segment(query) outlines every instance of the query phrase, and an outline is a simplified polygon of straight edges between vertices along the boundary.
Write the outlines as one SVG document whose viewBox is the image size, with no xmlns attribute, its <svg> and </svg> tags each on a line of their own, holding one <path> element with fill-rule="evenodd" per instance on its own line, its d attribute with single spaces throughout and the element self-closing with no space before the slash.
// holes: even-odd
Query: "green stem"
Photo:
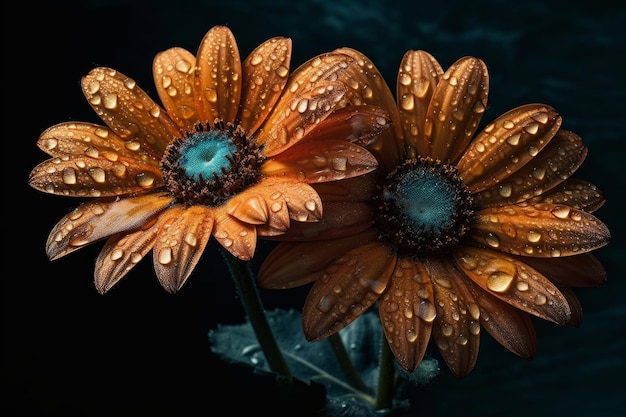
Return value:
<svg viewBox="0 0 626 417">
<path fill-rule="evenodd" d="M 394 357 L 392 352 L 384 335 L 381 335 L 381 345 L 379 369 L 379 374 L 376 401 L 376 410 L 392 409 L 392 404 L 395 379 L 394 381 L 395 373 L 393 362 Z"/>
<path fill-rule="evenodd" d="M 362 392 L 367 392 L 367 388 L 362 381 L 351 360 L 340 337 L 339 333 L 335 333 L 327 338 L 339 363 L 350 385 Z"/>
<path fill-rule="evenodd" d="M 222 254 L 228 266 L 242 304 L 270 368 L 274 372 L 290 380 L 293 376 L 275 339 L 266 317 L 265 311 L 260 298 L 252 271 L 248 262 L 243 261 L 235 257 L 226 250 L 221 249 Z"/>
</svg>

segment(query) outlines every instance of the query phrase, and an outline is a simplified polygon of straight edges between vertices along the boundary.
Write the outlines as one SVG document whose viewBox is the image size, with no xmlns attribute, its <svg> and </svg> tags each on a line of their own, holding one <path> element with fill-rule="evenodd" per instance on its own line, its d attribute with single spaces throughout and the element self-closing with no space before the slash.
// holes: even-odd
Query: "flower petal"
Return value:
<svg viewBox="0 0 626 417">
<path fill-rule="evenodd" d="M 432 335 L 441 355 L 450 369 L 457 378 L 461 378 L 467 375 L 474 367 L 478 356 L 480 339 L 480 309 L 466 285 L 462 272 L 455 268 L 453 262 L 432 257 L 425 260 L 424 265 L 433 285 L 434 299 L 436 314 Z"/>
<path fill-rule="evenodd" d="M 299 143 L 282 152 L 266 162 L 262 168 L 262 173 L 267 176 L 279 176 L 285 178 L 294 178 L 307 183 L 330 182 L 359 176 L 375 170 L 377 165 L 376 158 L 364 148 L 344 140 L 334 139 L 329 134 L 329 139 L 322 139 Z"/>
<path fill-rule="evenodd" d="M 482 245 L 486 245 L 494 249 L 512 254 L 539 257 L 555 257 L 573 255 L 588 252 L 599 248 L 607 244 L 610 239 L 610 233 L 607 227 L 592 214 L 563 205 L 543 203 L 531 205 L 516 205 L 487 208 L 476 213 L 471 225 L 470 237 Z"/>
<path fill-rule="evenodd" d="M 162 186 L 163 184 L 159 167 L 116 155 L 113 161 L 107 159 L 111 154 L 101 154 L 93 147 L 87 150 L 85 155 L 72 155 L 61 158 L 55 158 L 42 162 L 31 171 L 29 178 L 29 185 L 39 191 L 66 196 L 79 197 L 101 197 L 116 196 L 134 193 L 139 193 Z"/>
<path fill-rule="evenodd" d="M 303 328 L 307 340 L 314 341 L 330 336 L 351 323 L 373 305 L 385 289 L 396 264 L 395 256 L 389 249 L 377 242 L 372 242 L 354 248 L 344 253 L 338 258 L 324 271 L 322 279 L 316 281 L 306 299 L 303 312 Z"/>
<path fill-rule="evenodd" d="M 535 269 L 548 278 L 554 283 L 558 285 L 564 285 L 570 287 L 596 287 L 604 285 L 607 281 L 607 274 L 601 262 L 591 253 L 588 252 L 581 254 L 572 256 L 553 258 L 522 257 L 520 260 Z"/>
<path fill-rule="evenodd" d="M 193 206 L 189 207 L 177 206 L 170 209 L 160 216 L 161 223 L 154 247 L 153 263 L 156 274 L 161 284 L 169 293 L 176 293 L 183 285 L 192 272 L 200 258 L 210 238 L 214 223 L 212 210 L 202 206 Z"/>
<path fill-rule="evenodd" d="M 430 151 L 425 136 L 425 122 L 427 115 L 427 110 L 434 91 L 444 72 L 437 60 L 430 53 L 420 50 L 410 50 L 405 53 L 399 68 L 396 87 L 397 105 L 401 121 L 401 125 L 405 138 L 408 158 L 415 158 L 419 155 L 427 155 Z"/>
<path fill-rule="evenodd" d="M 149 164 L 159 168 L 160 159 L 139 148 L 128 147 L 126 143 L 107 127 L 95 124 L 83 122 L 64 122 L 46 129 L 40 136 L 37 143 L 38 147 L 51 156 L 62 157 L 79 154 L 105 158 L 114 163 L 121 157 L 128 159 L 134 159 L 142 163 Z"/>
<path fill-rule="evenodd" d="M 140 149 L 157 158 L 161 157 L 170 141 L 181 134 L 179 129 L 163 109 L 156 103 L 140 88 L 136 84 L 134 80 L 117 71 L 107 68 L 99 67 L 91 70 L 88 75 L 84 76 L 81 83 L 84 94 L 91 106 L 105 123 L 121 138 L 126 142 L 126 146 L 133 149 Z"/>
<path fill-rule="evenodd" d="M 562 119 L 552 107 L 540 104 L 528 104 L 511 110 L 505 113 L 488 125 L 477 135 L 459 161 L 457 166 L 465 184 L 474 193 L 496 186 L 501 181 L 523 166 L 548 144 L 560 127 Z"/>
<path fill-rule="evenodd" d="M 214 26 L 206 34 L 201 42 L 196 61 L 196 81 L 194 90 L 200 121 L 207 121 L 212 127 L 216 119 L 220 119 L 225 122 L 235 122 L 240 101 L 242 81 L 242 70 L 239 52 L 235 38 L 230 29 L 224 26 Z"/>
<path fill-rule="evenodd" d="M 246 59 L 243 64 L 243 87 L 239 117 L 240 124 L 248 137 L 252 136 L 273 109 L 278 99 L 283 91 L 288 79 L 292 48 L 292 39 L 281 37 L 275 37 L 258 46 Z"/>
<path fill-rule="evenodd" d="M 399 365 L 408 372 L 412 372 L 416 370 L 423 358 L 430 339 L 433 323 L 436 316 L 436 312 L 433 288 L 429 275 L 422 264 L 414 261 L 409 258 L 399 258 L 386 290 L 378 301 L 380 318 L 387 341 Z"/>
<path fill-rule="evenodd" d="M 241 260 L 248 261 L 253 257 L 256 248 L 257 238 L 256 226 L 239 220 L 229 214 L 221 213 L 215 217 L 215 225 L 213 235 L 220 244 L 234 256 Z"/>
<path fill-rule="evenodd" d="M 188 131 L 193 131 L 193 127 L 200 121 L 194 95 L 194 90 L 196 59 L 192 53 L 180 47 L 175 47 L 159 53 L 155 57 L 153 64 L 153 76 L 157 92 L 164 107 L 181 130 Z"/>
<path fill-rule="evenodd" d="M 172 197 L 165 193 L 158 193 L 117 200 L 113 199 L 105 200 L 95 200 L 81 205 L 60 220 L 50 232 L 46 245 L 46 252 L 51 260 L 57 259 L 98 240 L 122 232 L 140 229 L 150 222 L 154 216 L 169 206 Z"/>
<path fill-rule="evenodd" d="M 501 300 L 478 286 L 468 279 L 464 279 L 480 309 L 480 322 L 482 327 L 499 343 L 513 353 L 521 357 L 528 359 L 533 358 L 536 352 L 536 334 L 532 320 L 530 315 Z"/>
<path fill-rule="evenodd" d="M 320 198 L 315 189 L 306 183 L 283 180 L 277 177 L 270 177 L 256 187 L 263 186 L 269 190 L 266 194 L 270 196 L 273 201 L 272 204 L 280 203 L 287 206 L 290 218 L 302 222 L 319 221 L 322 216 L 322 203 Z"/>
<path fill-rule="evenodd" d="M 495 186 L 473 195 L 475 202 L 482 207 L 498 205 L 512 204 L 527 200 L 555 187 L 571 176 L 583 162 L 587 154 L 587 149 L 579 136 L 571 132 L 559 130 L 554 137 L 538 154 L 525 165 L 500 182 Z"/>
<path fill-rule="evenodd" d="M 605 199 L 602 193 L 593 183 L 575 178 L 569 178 L 557 187 L 528 200 L 529 203 L 534 204 L 539 203 L 564 204 L 577 209 L 592 213 L 604 205 Z"/>
<path fill-rule="evenodd" d="M 136 265 L 140 262 L 153 247 L 160 225 L 158 219 L 156 223 L 148 223 L 142 228 L 136 231 L 129 233 L 120 233 L 108 239 L 100 253 L 97 259 L 94 274 L 94 280 L 96 288 L 100 294 L 105 294 L 131 270 Z"/>
<path fill-rule="evenodd" d="M 516 258 L 487 249 L 476 248 L 465 246 L 458 248 L 454 256 L 457 264 L 465 273 L 471 279 L 483 289 L 511 305 L 521 310 L 546 320 L 564 325 L 569 322 L 571 315 L 568 301 L 561 293 L 556 286 L 540 273 Z"/>
<path fill-rule="evenodd" d="M 466 148 L 477 129 L 480 121 L 487 107 L 487 101 L 489 86 L 489 78 L 485 63 L 480 59 L 473 57 L 464 57 L 455 62 L 441 77 L 431 99 L 424 124 L 424 137 L 426 153 L 421 156 L 427 156 L 444 161 L 456 162 Z"/>
</svg>

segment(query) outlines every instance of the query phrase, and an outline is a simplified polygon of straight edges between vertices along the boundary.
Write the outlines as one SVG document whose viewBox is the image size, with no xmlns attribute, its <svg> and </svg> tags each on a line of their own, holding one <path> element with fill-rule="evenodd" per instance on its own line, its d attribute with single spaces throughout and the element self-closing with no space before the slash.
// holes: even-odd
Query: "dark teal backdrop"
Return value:
<svg viewBox="0 0 626 417">
<path fill-rule="evenodd" d="M 518 105 L 541 101 L 558 108 L 564 119 L 563 127 L 581 134 L 590 152 L 578 175 L 599 185 L 608 202 L 595 214 L 611 228 L 612 244 L 595 252 L 607 269 L 609 282 L 603 288 L 578 291 L 585 314 L 581 328 L 562 328 L 537 321 L 538 353 L 530 363 L 504 350 L 485 334 L 476 368 L 463 380 L 455 380 L 445 368 L 435 383 L 414 393 L 408 415 L 423 416 L 614 416 L 624 409 L 623 377 L 626 373 L 626 258 L 623 195 L 625 191 L 626 148 L 624 67 L 626 8 L 618 2 L 598 0 L 591 2 L 547 1 L 420 1 L 325 0 L 131 2 L 121 1 L 60 1 L 37 7 L 23 2 L 4 2 L 3 111 L 2 157 L 3 165 L 3 271 L 4 416 L 219 415 L 220 408 L 236 414 L 251 405 L 261 413 L 298 416 L 315 415 L 309 404 L 290 398 L 275 398 L 271 384 L 261 384 L 243 370 L 230 369 L 211 354 L 206 334 L 219 323 L 239 323 L 245 318 L 226 269 L 212 245 L 180 294 L 169 295 L 159 286 L 148 258 L 104 297 L 97 293 L 91 280 L 99 243 L 52 263 L 47 260 L 43 249 L 49 229 L 78 202 L 35 192 L 27 186 L 28 172 L 46 156 L 34 146 L 38 136 L 48 126 L 70 120 L 100 122 L 81 94 L 79 78 L 95 66 L 110 66 L 132 77 L 156 99 L 151 73 L 152 57 L 161 50 L 178 45 L 195 52 L 203 35 L 213 25 L 227 25 L 233 30 L 243 57 L 264 40 L 279 35 L 294 39 L 293 68 L 314 55 L 347 45 L 367 53 L 394 88 L 400 57 L 409 49 L 426 49 L 446 67 L 464 54 L 483 58 L 490 71 L 490 106 L 483 123 Z M 267 307 L 298 307 L 304 292 L 261 292 Z M 259 256 L 271 246 L 261 244 Z"/>
</svg>

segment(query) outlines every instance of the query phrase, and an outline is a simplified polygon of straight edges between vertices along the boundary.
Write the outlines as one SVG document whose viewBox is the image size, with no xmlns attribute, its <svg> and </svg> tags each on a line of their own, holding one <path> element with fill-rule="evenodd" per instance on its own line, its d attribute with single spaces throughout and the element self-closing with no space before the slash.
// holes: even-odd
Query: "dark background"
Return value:
<svg viewBox="0 0 626 417">
<path fill-rule="evenodd" d="M 477 366 L 465 380 L 455 380 L 444 366 L 434 383 L 413 393 L 409 416 L 444 416 L 456 414 L 490 416 L 615 415 L 626 406 L 623 390 L 626 367 L 626 292 L 623 195 L 626 149 L 624 68 L 626 9 L 617 2 L 511 1 L 380 2 L 372 1 L 212 1 L 139 2 L 119 1 L 59 1 L 43 7 L 25 2 L 4 2 L 3 173 L 5 186 L 2 234 L 8 239 L 3 254 L 4 415 L 20 416 L 219 415 L 217 409 L 239 412 L 250 406 L 261 413 L 291 409 L 296 399 L 275 394 L 272 385 L 224 364 L 211 353 L 206 334 L 219 323 L 240 323 L 245 318 L 226 268 L 211 245 L 199 266 L 178 295 L 167 294 L 155 279 L 150 258 L 146 259 L 104 297 L 97 293 L 92 281 L 93 263 L 102 244 L 95 244 L 55 262 L 49 262 L 43 248 L 50 229 L 79 201 L 40 193 L 27 186 L 28 172 L 46 157 L 35 145 L 38 135 L 50 125 L 71 120 L 100 122 L 80 91 L 80 78 L 95 66 L 110 66 L 133 78 L 156 100 L 151 73 L 152 57 L 163 49 L 179 45 L 195 53 L 204 33 L 213 25 L 228 25 L 236 36 L 242 57 L 270 36 L 288 36 L 294 40 L 292 69 L 314 55 L 347 45 L 368 54 L 395 90 L 396 73 L 401 57 L 407 49 L 427 49 L 446 68 L 464 54 L 485 59 L 490 72 L 490 106 L 483 123 L 518 105 L 541 101 L 556 107 L 564 117 L 563 127 L 581 134 L 590 152 L 578 175 L 597 184 L 608 200 L 596 214 L 612 230 L 612 244 L 595 252 L 609 273 L 606 287 L 577 291 L 586 315 L 580 328 L 565 328 L 537 321 L 538 355 L 531 362 L 514 356 L 484 334 Z M 267 308 L 299 306 L 304 292 L 261 292 Z M 259 257 L 271 246 L 260 244 Z"/>
</svg>

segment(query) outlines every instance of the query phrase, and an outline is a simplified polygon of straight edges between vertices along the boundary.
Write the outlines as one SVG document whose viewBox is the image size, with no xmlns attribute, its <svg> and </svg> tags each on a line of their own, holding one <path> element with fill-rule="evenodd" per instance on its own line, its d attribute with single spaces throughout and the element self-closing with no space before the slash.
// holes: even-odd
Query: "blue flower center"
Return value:
<svg viewBox="0 0 626 417">
<path fill-rule="evenodd" d="M 207 180 L 216 177 L 220 177 L 231 169 L 231 162 L 234 154 L 238 149 L 229 136 L 220 131 L 208 131 L 196 132 L 186 139 L 180 148 L 180 155 L 179 164 L 185 171 L 188 177 L 198 180 L 203 179 Z"/>
</svg>

